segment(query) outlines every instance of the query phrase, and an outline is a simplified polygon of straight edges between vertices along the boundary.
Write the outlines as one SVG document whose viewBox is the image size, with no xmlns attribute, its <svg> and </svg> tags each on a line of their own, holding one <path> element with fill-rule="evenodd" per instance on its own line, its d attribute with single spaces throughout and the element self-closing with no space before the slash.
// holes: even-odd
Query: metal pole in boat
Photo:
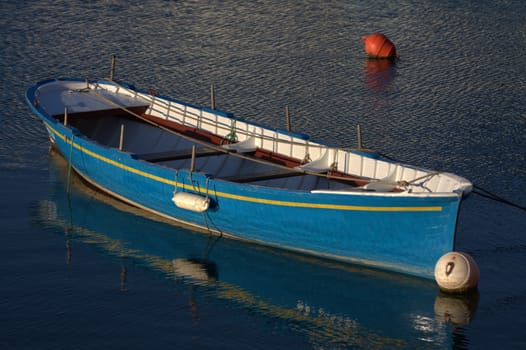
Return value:
<svg viewBox="0 0 526 350">
<path fill-rule="evenodd" d="M 65 107 L 64 110 L 64 120 L 63 122 L 64 126 L 67 126 L 68 122 L 68 116 L 67 107 Z"/>
<path fill-rule="evenodd" d="M 211 96 L 211 106 L 210 104 L 212 110 L 215 110 L 215 92 L 214 85 L 212 82 L 211 84 L 210 92 Z"/>
<path fill-rule="evenodd" d="M 288 105 L 286 105 L 285 108 L 286 119 L 286 123 L 287 131 L 290 132 L 291 132 L 291 123 L 289 109 Z"/>
<path fill-rule="evenodd" d="M 110 75 L 110 81 L 113 81 L 114 79 L 115 65 L 116 57 L 114 53 L 112 56 L 111 66 Z"/>
<path fill-rule="evenodd" d="M 123 149 L 124 132 L 124 124 L 121 124 L 120 133 L 119 147 L 119 151 L 122 151 Z"/>
<path fill-rule="evenodd" d="M 362 148 L 362 144 L 361 129 L 361 128 L 359 124 L 357 126 L 357 145 L 359 150 L 363 149 Z"/>
<path fill-rule="evenodd" d="M 69 195 L 70 189 L 71 177 L 72 161 L 72 157 L 73 149 L 74 137 L 72 132 L 72 137 L 70 141 L 70 149 L 68 163 L 67 183 L 67 192 Z"/>
<path fill-rule="evenodd" d="M 194 145 L 192 145 L 191 163 L 190 166 L 190 172 L 193 172 L 195 170 L 195 166 L 196 150 L 196 146 Z"/>
</svg>

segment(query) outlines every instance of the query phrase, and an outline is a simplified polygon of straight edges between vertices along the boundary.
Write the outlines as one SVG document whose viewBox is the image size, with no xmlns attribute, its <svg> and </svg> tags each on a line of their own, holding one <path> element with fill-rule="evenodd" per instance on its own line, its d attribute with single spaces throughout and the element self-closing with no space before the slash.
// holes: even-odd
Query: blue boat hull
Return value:
<svg viewBox="0 0 526 350">
<path fill-rule="evenodd" d="M 54 233 L 65 233 L 75 261 L 75 247 L 83 243 L 106 255 L 118 257 L 118 264 L 140 266 L 155 273 L 162 273 L 164 278 L 177 281 L 178 292 L 174 298 L 184 297 L 187 285 L 193 287 L 191 294 L 204 293 L 208 304 L 211 297 L 243 307 L 251 312 L 272 318 L 274 322 L 284 322 L 293 328 L 299 328 L 301 334 L 308 334 L 309 341 L 318 346 L 325 343 L 330 349 L 339 344 L 367 348 L 374 341 L 383 344 L 397 344 L 399 348 L 415 348 L 428 346 L 431 338 L 434 345 L 448 348 L 451 342 L 450 330 L 441 320 L 435 306 L 445 301 L 432 281 L 401 276 L 335 263 L 325 263 L 317 259 L 299 258 L 293 254 L 274 254 L 276 250 L 260 249 L 247 249 L 247 245 L 223 239 L 210 239 L 179 228 L 166 226 L 144 218 L 140 212 L 93 192 L 77 182 L 77 178 L 72 175 L 70 194 L 66 195 L 62 184 L 68 171 L 62 161 L 52 154 L 51 175 L 53 184 L 52 201 L 42 201 L 40 213 L 44 226 L 53 228 Z M 448 304 L 448 312 L 458 306 L 459 300 L 453 297 Z M 428 327 L 414 327 L 426 318 Z M 116 273 L 116 288 L 122 281 L 122 276 Z M 134 281 L 133 270 L 128 277 Z M 133 283 L 127 287 L 135 288 Z"/>
<path fill-rule="evenodd" d="M 433 279 L 435 262 L 444 254 L 454 249 L 455 229 L 461 194 L 408 196 L 318 192 L 294 191 L 229 182 L 209 177 L 205 174 L 168 168 L 137 159 L 131 154 L 97 144 L 79 134 L 74 128 L 66 127 L 33 105 L 29 89 L 28 102 L 35 113 L 45 124 L 52 142 L 76 171 L 90 183 L 126 202 L 171 219 L 205 230 L 249 241 L 344 261 L 361 264 Z M 210 198 L 210 207 L 204 214 L 179 208 L 171 201 L 175 191 L 199 194 Z"/>
</svg>

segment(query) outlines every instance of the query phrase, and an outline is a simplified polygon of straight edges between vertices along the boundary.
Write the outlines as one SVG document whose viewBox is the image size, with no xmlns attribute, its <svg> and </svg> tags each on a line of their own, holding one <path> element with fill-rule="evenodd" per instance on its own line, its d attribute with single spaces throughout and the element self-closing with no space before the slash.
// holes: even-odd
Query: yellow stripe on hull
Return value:
<svg viewBox="0 0 526 350">
<path fill-rule="evenodd" d="M 280 206 L 308 208 L 353 211 L 399 212 L 438 212 L 442 211 L 442 206 L 436 206 L 402 207 L 361 206 L 347 205 L 340 205 L 316 203 L 311 203 L 273 200 L 239 195 L 228 193 L 214 191 L 214 196 L 236 200 L 248 202 L 272 205 Z M 83 147 L 66 138 L 50 125 L 46 123 L 47 126 L 55 135 L 68 144 L 73 143 L 73 147 L 86 154 L 103 162 L 124 170 L 137 175 L 159 182 L 183 189 L 192 190 L 196 190 L 193 186 L 179 183 L 179 182 L 154 175 L 123 164 L 102 156 Z"/>
</svg>

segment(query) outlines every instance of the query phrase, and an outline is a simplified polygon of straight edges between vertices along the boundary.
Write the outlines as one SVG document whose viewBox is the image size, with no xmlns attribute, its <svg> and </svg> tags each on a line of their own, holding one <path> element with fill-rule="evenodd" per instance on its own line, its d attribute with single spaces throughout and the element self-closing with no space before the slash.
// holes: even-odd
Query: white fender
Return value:
<svg viewBox="0 0 526 350">
<path fill-rule="evenodd" d="M 196 212 L 202 212 L 206 211 L 209 207 L 210 202 L 209 198 L 201 196 L 201 195 L 184 192 L 175 192 L 173 196 L 172 200 L 177 207 L 188 210 Z"/>
</svg>

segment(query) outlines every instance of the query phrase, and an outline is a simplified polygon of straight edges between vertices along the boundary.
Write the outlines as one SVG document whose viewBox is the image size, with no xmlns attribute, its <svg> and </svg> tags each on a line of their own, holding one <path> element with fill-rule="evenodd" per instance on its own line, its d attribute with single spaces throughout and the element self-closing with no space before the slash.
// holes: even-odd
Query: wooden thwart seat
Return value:
<svg viewBox="0 0 526 350">
<path fill-rule="evenodd" d="M 98 110 L 80 111 L 68 111 L 67 114 L 68 120 L 70 121 L 74 119 L 94 119 L 106 117 L 110 116 L 121 117 L 125 117 L 130 118 L 130 112 L 138 115 L 142 115 L 145 112 L 149 105 L 145 104 L 146 105 L 141 105 L 126 107 L 126 111 L 120 108 L 111 108 Z M 52 116 L 57 119 L 61 122 L 64 122 L 65 117 L 65 113 L 57 113 Z"/>
<path fill-rule="evenodd" d="M 178 160 L 184 159 L 188 159 L 192 157 L 192 149 L 186 149 L 184 150 L 177 150 L 157 152 L 143 154 L 139 154 L 135 156 L 138 159 L 144 160 L 150 162 L 158 162 Z M 195 157 L 202 157 L 220 155 L 226 153 L 216 150 L 204 148 L 200 149 L 196 149 L 195 153 Z"/>
<path fill-rule="evenodd" d="M 277 170 L 272 170 L 259 173 L 243 174 L 227 177 L 221 178 L 222 180 L 241 183 L 253 182 L 281 178 L 297 176 L 304 175 L 303 173 L 296 171 L 290 171 L 279 169 L 275 169 Z"/>
</svg>

